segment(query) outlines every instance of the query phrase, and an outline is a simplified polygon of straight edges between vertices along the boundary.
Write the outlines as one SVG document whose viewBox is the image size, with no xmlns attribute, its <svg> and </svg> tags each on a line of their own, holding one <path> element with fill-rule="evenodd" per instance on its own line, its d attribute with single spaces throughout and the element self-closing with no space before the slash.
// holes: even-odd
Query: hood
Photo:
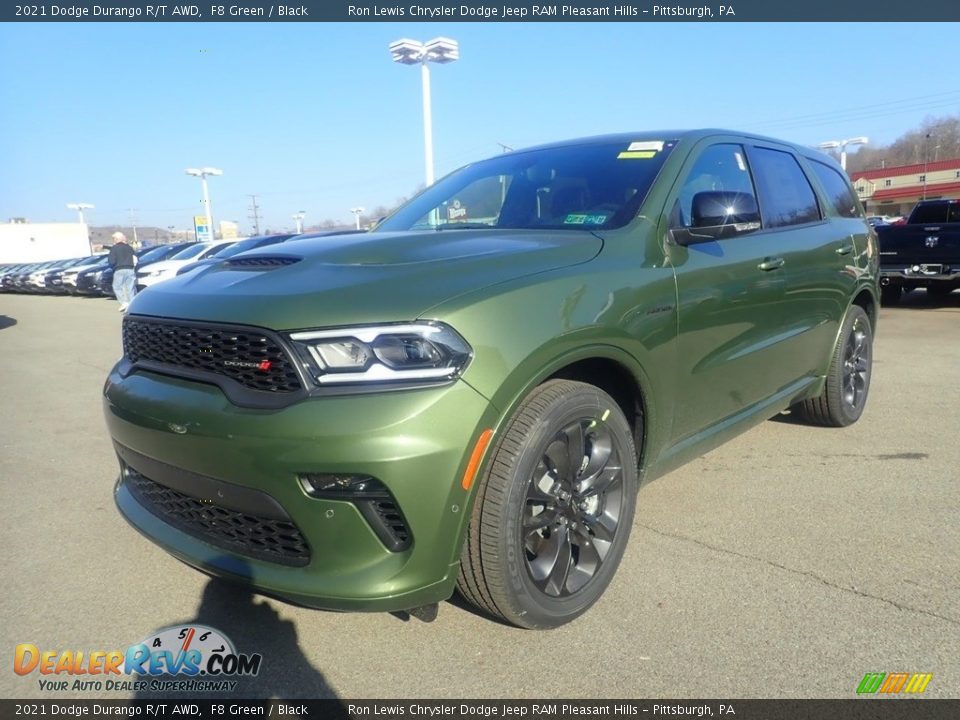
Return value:
<svg viewBox="0 0 960 720">
<path fill-rule="evenodd" d="M 280 330 L 412 320 L 431 307 L 452 297 L 516 278 L 589 261 L 602 250 L 603 239 L 588 231 L 539 231 L 447 230 L 443 231 L 377 233 L 302 239 L 249 251 L 155 285 L 138 294 L 130 308 L 130 313 L 256 325 Z M 270 258 L 283 260 L 268 264 Z"/>
</svg>

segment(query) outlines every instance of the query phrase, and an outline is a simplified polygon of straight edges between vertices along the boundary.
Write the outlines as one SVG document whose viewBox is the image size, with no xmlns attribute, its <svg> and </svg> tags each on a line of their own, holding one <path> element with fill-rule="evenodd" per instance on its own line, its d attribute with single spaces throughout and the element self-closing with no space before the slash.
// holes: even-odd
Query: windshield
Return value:
<svg viewBox="0 0 960 720">
<path fill-rule="evenodd" d="M 143 253 L 138 255 L 138 263 L 144 263 L 160 260 L 173 253 L 176 249 L 175 247 L 167 245 L 162 245 L 153 248 L 141 252 Z"/>
<path fill-rule="evenodd" d="M 222 252 L 236 244 L 234 241 L 229 243 L 215 245 L 199 256 L 199 259 L 202 259 L 219 256 Z"/>
<path fill-rule="evenodd" d="M 574 230 L 615 228 L 626 224 L 635 216 L 660 168 L 676 142 L 670 141 L 609 141 L 582 145 L 555 147 L 507 154 L 465 167 L 444 178 L 402 207 L 377 227 L 375 231 L 475 228 L 539 229 L 544 228 Z"/>
<path fill-rule="evenodd" d="M 196 243 L 180 251 L 173 254 L 169 259 L 172 260 L 183 260 L 195 257 L 205 250 L 212 246 L 206 243 Z"/>
</svg>

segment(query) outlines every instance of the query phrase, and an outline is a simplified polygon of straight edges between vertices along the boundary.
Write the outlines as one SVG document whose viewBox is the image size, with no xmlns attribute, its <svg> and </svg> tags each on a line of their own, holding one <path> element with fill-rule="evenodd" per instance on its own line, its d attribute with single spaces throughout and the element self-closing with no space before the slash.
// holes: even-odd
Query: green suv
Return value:
<svg viewBox="0 0 960 720">
<path fill-rule="evenodd" d="M 300 239 L 238 255 L 155 286 L 136 297 L 123 321 L 123 356 L 105 381 L 104 410 L 122 470 L 114 493 L 119 510 L 135 528 L 178 558 L 208 573 L 247 583 L 260 592 L 318 608 L 392 611 L 430 608 L 456 590 L 485 613 L 523 627 L 547 628 L 571 621 L 597 601 L 617 571 L 633 522 L 638 487 L 787 408 L 814 423 L 845 427 L 860 418 L 867 397 L 878 304 L 877 242 L 845 175 L 834 161 L 807 148 L 725 130 L 601 136 L 505 154 L 460 169 L 428 188 L 365 235 Z"/>
</svg>

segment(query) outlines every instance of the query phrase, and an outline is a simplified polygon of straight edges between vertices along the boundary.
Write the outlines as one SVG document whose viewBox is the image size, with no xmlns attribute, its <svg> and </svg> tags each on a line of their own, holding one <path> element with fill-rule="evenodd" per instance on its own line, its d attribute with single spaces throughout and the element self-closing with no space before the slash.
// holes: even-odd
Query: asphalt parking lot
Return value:
<svg viewBox="0 0 960 720">
<path fill-rule="evenodd" d="M 804 427 L 781 416 L 641 490 L 631 543 L 617 577 L 600 603 L 583 618 L 557 631 L 536 633 L 498 625 L 450 601 L 432 624 L 390 614 L 341 614 L 302 609 L 246 593 L 179 564 L 126 525 L 113 506 L 112 489 L 117 467 L 101 416 L 100 391 L 107 371 L 120 353 L 120 315 L 113 300 L 0 295 L 0 398 L 0 537 L 3 543 L 0 648 L 7 658 L 0 673 L 1 697 L 100 697 L 106 694 L 41 692 L 36 675 L 17 677 L 10 666 L 15 644 L 29 642 L 43 649 L 94 651 L 125 648 L 160 627 L 196 620 L 222 629 L 242 651 L 263 653 L 263 669 L 236 692 L 239 697 L 446 698 L 545 697 L 851 697 L 864 672 L 933 672 L 926 696 L 960 698 L 960 292 L 934 305 L 918 290 L 900 308 L 882 309 L 870 401 L 861 423 L 844 430 Z"/>
</svg>

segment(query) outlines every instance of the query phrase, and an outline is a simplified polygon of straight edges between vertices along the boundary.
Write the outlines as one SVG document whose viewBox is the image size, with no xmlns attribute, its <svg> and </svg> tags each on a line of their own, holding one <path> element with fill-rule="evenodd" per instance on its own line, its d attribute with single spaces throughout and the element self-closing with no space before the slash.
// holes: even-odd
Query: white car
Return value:
<svg viewBox="0 0 960 720">
<path fill-rule="evenodd" d="M 212 257 L 234 244 L 238 240 L 230 239 L 196 243 L 191 245 L 166 260 L 151 263 L 138 267 L 136 273 L 137 277 L 136 282 L 138 290 L 145 288 L 167 279 L 175 277 L 179 269 L 185 265 L 208 257 Z"/>
</svg>

